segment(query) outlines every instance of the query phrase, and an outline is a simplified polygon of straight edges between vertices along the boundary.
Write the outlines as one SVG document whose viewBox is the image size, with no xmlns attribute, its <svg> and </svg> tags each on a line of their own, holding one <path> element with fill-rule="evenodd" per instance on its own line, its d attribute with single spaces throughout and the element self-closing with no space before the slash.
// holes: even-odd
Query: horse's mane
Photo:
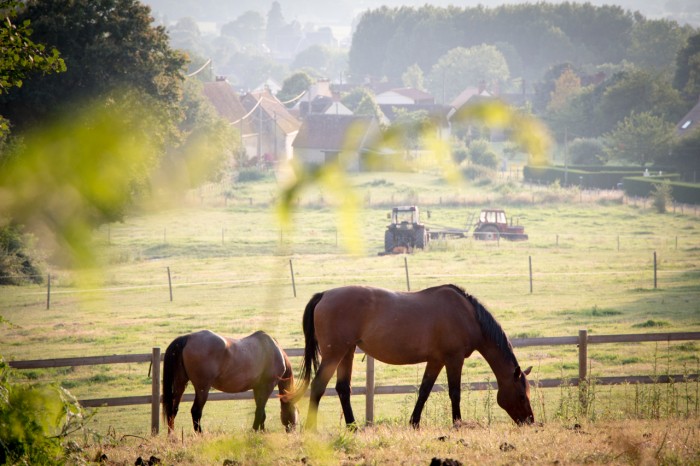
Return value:
<svg viewBox="0 0 700 466">
<path fill-rule="evenodd" d="M 458 292 L 473 305 L 476 313 L 477 320 L 481 328 L 483 335 L 489 340 L 494 342 L 501 351 L 506 359 L 512 361 L 517 368 L 518 363 L 513 351 L 512 345 L 500 324 L 496 320 L 490 312 L 473 296 L 469 294 L 461 287 L 453 284 L 447 284 L 446 286 Z"/>
</svg>

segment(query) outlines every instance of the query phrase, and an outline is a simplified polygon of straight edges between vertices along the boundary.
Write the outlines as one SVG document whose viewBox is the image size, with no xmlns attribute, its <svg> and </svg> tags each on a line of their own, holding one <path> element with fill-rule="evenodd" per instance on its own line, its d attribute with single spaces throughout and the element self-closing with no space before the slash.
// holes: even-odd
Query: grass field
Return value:
<svg viewBox="0 0 700 466">
<path fill-rule="evenodd" d="M 51 267 L 51 302 L 47 310 L 47 284 L 0 288 L 0 314 L 4 320 L 0 354 L 10 360 L 151 352 L 151 347 L 165 348 L 176 336 L 205 327 L 238 338 L 261 328 L 276 337 L 286 349 L 302 347 L 301 312 L 313 292 L 354 283 L 411 291 L 443 283 L 455 283 L 479 298 L 501 323 L 510 338 L 578 335 L 579 328 L 595 334 L 700 331 L 700 219 L 694 209 L 659 214 L 639 200 L 633 203 L 614 192 L 590 192 L 549 187 L 526 187 L 505 178 L 490 186 L 456 187 L 428 174 L 359 174 L 352 179 L 364 204 L 354 230 L 338 229 L 334 199 L 319 189 L 310 189 L 298 199 L 293 231 L 281 232 L 272 210 L 277 188 L 272 180 L 237 186 L 232 198 L 224 198 L 222 187 L 212 186 L 193 192 L 176 205 L 156 212 L 135 212 L 122 223 L 103 227 L 95 233 L 95 250 L 104 265 L 100 269 L 80 272 Z M 536 463 L 558 459 L 538 451 L 550 436 L 568 444 L 586 436 L 570 430 L 574 422 L 596 422 L 583 429 L 601 442 L 600 451 L 581 451 L 558 460 L 565 463 L 590 462 L 635 462 L 653 458 L 657 447 L 663 458 L 697 462 L 698 382 L 691 382 L 670 387 L 596 387 L 592 411 L 583 415 L 574 408 L 577 392 L 572 388 L 538 390 L 532 394 L 536 418 L 546 423 L 526 441 L 494 403 L 495 392 L 463 393 L 463 416 L 475 425 L 449 434 L 449 442 L 434 441 L 449 425 L 449 404 L 444 393 L 432 394 L 425 411 L 425 433 L 418 442 L 405 427 L 415 397 L 408 395 L 375 397 L 377 427 L 350 438 L 343 433 L 340 404 L 330 396 L 321 402 L 319 437 L 282 436 L 276 401 L 268 405 L 269 436 L 257 437 L 244 433 L 253 424 L 252 402 L 212 402 L 205 407 L 203 422 L 212 442 L 186 437 L 186 443 L 181 462 L 195 462 L 196 450 L 208 459 L 202 463 L 221 464 L 231 444 L 211 456 L 227 432 L 236 431 L 245 464 L 261 449 L 282 463 L 299 461 L 305 455 L 319 463 L 385 463 L 395 437 L 412 445 L 430 444 L 407 462 L 422 462 L 432 450 L 459 458 L 460 439 L 479 453 L 467 462 L 490 461 Z M 493 243 L 462 239 L 433 242 L 429 250 L 407 255 L 379 256 L 390 206 L 415 203 L 422 207 L 426 224 L 463 228 L 469 213 L 487 206 L 502 206 L 526 228 L 530 241 Z M 697 374 L 700 363 L 700 342 L 595 345 L 588 348 L 592 376 L 629 375 Z M 21 371 L 18 376 L 29 381 L 58 381 L 79 398 L 150 394 L 147 363 L 119 365 Z M 522 366 L 534 365 L 532 378 L 577 378 L 577 348 L 559 346 L 515 349 Z M 125 434 L 147 437 L 150 421 L 149 406 L 99 409 L 91 424 L 103 441 Z M 422 366 L 397 367 L 377 364 L 377 385 L 420 384 Z M 634 426 L 635 433 L 616 432 L 630 447 L 622 447 L 603 432 L 628 418 L 688 418 L 676 430 L 668 420 L 659 431 L 652 423 Z M 493 374 L 479 355 L 466 359 L 463 382 L 493 380 Z M 343 247 L 348 238 L 361 239 L 364 253 L 350 256 Z M 353 385 L 364 385 L 365 364 L 357 357 Z M 186 432 L 190 431 L 189 407 L 184 405 L 176 422 Z M 492 448 L 499 439 L 515 439 L 516 450 L 505 452 Z M 684 434 L 693 437 L 688 451 L 672 447 L 663 430 L 681 445 Z M 364 396 L 353 399 L 358 420 L 364 421 Z M 147 440 L 145 444 L 162 450 L 161 440 Z M 530 293 L 529 261 L 534 275 Z M 658 269 L 654 288 L 654 253 Z M 168 271 L 172 282 L 172 302 L 168 285 Z M 294 453 L 283 453 L 275 448 L 290 448 Z M 488 432 L 490 440 L 474 438 Z"/>
</svg>

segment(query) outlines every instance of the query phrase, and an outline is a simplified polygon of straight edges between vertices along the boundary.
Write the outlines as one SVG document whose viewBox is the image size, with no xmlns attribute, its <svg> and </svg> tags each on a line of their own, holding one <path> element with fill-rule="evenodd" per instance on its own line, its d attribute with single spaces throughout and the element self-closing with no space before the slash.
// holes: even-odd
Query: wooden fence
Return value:
<svg viewBox="0 0 700 466">
<path fill-rule="evenodd" d="M 151 430 L 154 435 L 159 433 L 161 389 L 160 364 L 162 360 L 160 348 L 155 347 L 150 354 L 116 355 L 38 360 L 10 361 L 9 366 L 18 369 L 31 369 L 76 366 L 150 362 L 151 368 L 152 389 L 149 395 L 78 400 L 85 407 L 119 406 L 151 404 Z M 536 382 L 537 386 L 543 388 L 557 387 L 563 384 L 577 385 L 588 380 L 587 365 L 589 344 L 645 342 L 660 342 L 700 340 L 700 332 L 685 332 L 641 334 L 588 335 L 586 330 L 580 330 L 578 336 L 549 337 L 514 339 L 511 344 L 515 347 L 578 345 L 579 378 L 574 380 L 562 379 L 543 379 Z M 375 386 L 374 358 L 366 357 L 366 387 L 353 387 L 352 395 L 366 395 L 366 423 L 372 423 L 374 419 L 374 396 L 378 395 L 415 393 L 418 387 L 413 385 Z M 638 376 L 595 377 L 595 383 L 601 385 L 611 385 L 627 383 L 641 384 L 678 382 L 699 379 L 699 373 L 687 375 Z M 253 399 L 252 391 L 234 394 L 218 392 L 210 393 L 208 401 Z M 497 382 L 474 382 L 462 385 L 472 390 L 497 389 Z M 303 349 L 294 348 L 285 350 L 290 357 L 303 356 Z M 445 385 L 435 384 L 433 391 L 447 391 Z M 190 402 L 194 400 L 194 394 L 185 394 L 182 400 Z M 336 395 L 334 388 L 326 388 L 326 395 Z M 273 391 L 272 397 L 277 397 L 277 391 Z"/>
</svg>

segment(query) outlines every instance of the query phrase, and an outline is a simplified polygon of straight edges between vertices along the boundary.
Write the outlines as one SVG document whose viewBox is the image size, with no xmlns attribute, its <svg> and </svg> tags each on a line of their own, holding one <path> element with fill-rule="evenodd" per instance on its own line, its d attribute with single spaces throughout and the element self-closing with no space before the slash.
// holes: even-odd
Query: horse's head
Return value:
<svg viewBox="0 0 700 466">
<path fill-rule="evenodd" d="M 294 403 L 289 403 L 281 402 L 281 421 L 285 428 L 286 432 L 291 432 L 295 430 L 298 420 L 299 413 L 297 408 Z"/>
<path fill-rule="evenodd" d="M 502 385 L 499 380 L 499 388 L 497 397 L 497 401 L 500 407 L 504 409 L 518 425 L 534 423 L 534 417 L 530 402 L 530 393 L 529 384 L 526 377 L 530 372 L 533 367 L 529 367 L 523 372 L 518 365 L 516 367 L 512 379 L 505 381 Z"/>
</svg>

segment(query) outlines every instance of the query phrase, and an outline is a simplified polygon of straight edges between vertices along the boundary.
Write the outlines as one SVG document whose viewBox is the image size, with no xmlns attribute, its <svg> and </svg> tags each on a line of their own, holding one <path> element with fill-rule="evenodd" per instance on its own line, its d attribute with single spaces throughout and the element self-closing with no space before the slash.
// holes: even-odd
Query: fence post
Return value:
<svg viewBox="0 0 700 466">
<path fill-rule="evenodd" d="M 534 293 L 533 292 L 533 286 L 532 267 L 532 259 L 530 255 L 529 257 L 529 276 L 530 290 L 530 294 Z"/>
<path fill-rule="evenodd" d="M 46 309 L 49 310 L 50 308 L 50 302 L 51 282 L 51 275 L 49 272 L 47 279 L 47 294 Z"/>
<path fill-rule="evenodd" d="M 407 291 L 410 291 L 410 284 L 408 267 L 407 262 L 407 257 L 404 256 L 405 272 L 406 277 Z"/>
<path fill-rule="evenodd" d="M 170 300 L 172 303 L 173 299 L 172 285 L 171 276 L 170 267 L 168 266 L 167 265 L 167 270 L 168 278 L 169 290 Z"/>
<path fill-rule="evenodd" d="M 580 402 L 583 409 L 587 411 L 587 337 L 587 330 L 579 330 L 579 341 L 578 345 L 579 355 L 579 392 Z"/>
<path fill-rule="evenodd" d="M 367 354 L 366 377 L 366 425 L 372 425 L 374 420 L 374 397 L 375 379 L 374 358 L 368 355 Z"/>
<path fill-rule="evenodd" d="M 291 278 L 292 286 L 293 290 L 293 294 L 295 298 L 297 297 L 294 274 L 292 259 L 289 259 L 289 263 Z"/>
<path fill-rule="evenodd" d="M 658 288 L 657 287 L 657 255 L 655 250 L 653 253 L 653 269 L 654 276 L 653 274 L 654 284 L 654 289 Z"/>
<path fill-rule="evenodd" d="M 160 411 L 159 413 L 160 401 L 160 393 L 161 389 L 160 384 L 160 348 L 155 346 L 152 350 L 152 358 L 151 362 L 152 368 L 152 385 L 151 408 L 151 431 L 152 435 L 157 435 L 159 431 Z"/>
</svg>

